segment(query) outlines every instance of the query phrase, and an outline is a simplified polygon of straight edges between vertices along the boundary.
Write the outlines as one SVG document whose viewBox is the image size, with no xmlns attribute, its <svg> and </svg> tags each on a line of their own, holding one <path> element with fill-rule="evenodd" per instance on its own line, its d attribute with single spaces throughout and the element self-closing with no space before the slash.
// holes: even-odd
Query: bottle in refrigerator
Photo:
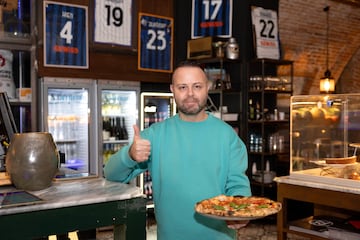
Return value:
<svg viewBox="0 0 360 240">
<path fill-rule="evenodd" d="M 121 119 L 121 126 L 122 138 L 124 139 L 128 139 L 128 133 L 126 128 L 125 119 L 123 116 Z"/>
<path fill-rule="evenodd" d="M 99 80 L 98 92 L 99 106 L 98 112 L 102 114 L 99 118 L 102 122 L 99 123 L 99 133 L 102 137 L 98 144 L 99 152 L 99 158 L 102 159 L 102 167 L 107 163 L 108 159 L 125 145 L 129 144 L 129 139 L 133 139 L 133 125 L 138 123 L 138 105 L 139 101 L 138 101 L 140 86 L 138 82 L 117 81 Z"/>
<path fill-rule="evenodd" d="M 153 124 L 164 120 L 176 114 L 176 105 L 172 93 L 145 92 L 141 93 L 141 117 L 140 124 L 141 130 L 151 126 Z M 152 180 L 150 172 L 146 171 L 145 173 L 141 175 L 140 180 L 140 186 L 143 190 L 144 194 L 146 195 L 148 200 L 152 200 Z"/>
<path fill-rule="evenodd" d="M 95 81 L 90 79 L 47 78 L 42 78 L 41 82 L 42 100 L 41 100 L 43 116 L 42 126 L 43 130 L 51 133 L 59 151 L 64 158 L 61 163 L 59 175 L 62 178 L 79 176 L 98 175 L 98 166 L 96 157 L 96 148 L 93 146 L 97 143 L 96 136 L 96 111 L 92 111 L 95 100 Z"/>
</svg>

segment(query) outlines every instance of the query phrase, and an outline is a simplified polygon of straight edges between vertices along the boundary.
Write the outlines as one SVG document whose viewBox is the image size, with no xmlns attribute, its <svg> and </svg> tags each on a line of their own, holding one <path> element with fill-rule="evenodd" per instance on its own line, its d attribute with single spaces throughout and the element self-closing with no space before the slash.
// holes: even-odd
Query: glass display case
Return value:
<svg viewBox="0 0 360 240">
<path fill-rule="evenodd" d="M 359 162 L 360 146 L 360 94 L 335 94 L 333 95 L 300 95 L 291 97 L 291 116 L 290 131 L 291 137 L 290 141 L 291 149 L 291 154 L 290 177 L 310 181 L 334 184 L 344 186 L 359 186 L 360 180 L 360 166 Z"/>
</svg>

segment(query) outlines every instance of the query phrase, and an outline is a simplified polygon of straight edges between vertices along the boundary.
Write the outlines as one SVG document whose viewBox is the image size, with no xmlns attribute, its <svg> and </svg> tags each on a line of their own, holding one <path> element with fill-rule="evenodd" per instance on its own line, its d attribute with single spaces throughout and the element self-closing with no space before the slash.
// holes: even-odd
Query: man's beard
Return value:
<svg viewBox="0 0 360 240">
<path fill-rule="evenodd" d="M 184 104 L 177 105 L 178 111 L 186 115 L 196 115 L 206 108 L 207 101 L 202 101 L 204 102 L 197 101 L 197 106 L 196 108 L 192 107 L 186 107 L 186 105 Z"/>
</svg>

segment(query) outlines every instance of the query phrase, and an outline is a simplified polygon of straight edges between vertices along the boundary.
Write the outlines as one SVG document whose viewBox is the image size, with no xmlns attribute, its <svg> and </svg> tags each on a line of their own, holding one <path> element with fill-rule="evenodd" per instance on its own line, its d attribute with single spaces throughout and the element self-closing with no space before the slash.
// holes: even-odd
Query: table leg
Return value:
<svg viewBox="0 0 360 240">
<path fill-rule="evenodd" d="M 286 240 L 287 238 L 287 234 L 284 230 L 285 224 L 287 221 L 287 202 L 285 198 L 283 197 L 282 192 L 282 187 L 278 185 L 277 201 L 281 203 L 282 205 L 282 209 L 277 215 L 277 224 L 278 240 Z"/>
<path fill-rule="evenodd" d="M 126 239 L 126 226 L 125 224 L 121 224 L 119 225 L 115 225 L 114 228 L 113 232 L 114 236 L 114 240 L 117 240 Z"/>
</svg>

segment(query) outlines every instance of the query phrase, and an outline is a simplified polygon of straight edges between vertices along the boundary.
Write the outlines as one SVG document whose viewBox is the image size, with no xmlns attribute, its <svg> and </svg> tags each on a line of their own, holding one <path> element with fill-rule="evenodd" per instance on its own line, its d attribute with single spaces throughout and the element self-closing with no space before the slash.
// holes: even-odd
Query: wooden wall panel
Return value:
<svg viewBox="0 0 360 240">
<path fill-rule="evenodd" d="M 125 49 L 122 50 L 115 46 L 107 45 L 105 50 L 103 47 L 97 48 L 91 44 L 92 40 L 93 18 L 92 19 L 93 11 L 93 0 L 60 0 L 56 2 L 61 2 L 88 6 L 89 24 L 89 69 L 55 68 L 57 67 L 44 67 L 43 48 L 43 12 L 42 14 L 43 4 L 37 4 L 37 26 L 39 30 L 39 35 L 37 41 L 37 43 L 38 76 L 63 77 L 89 78 L 100 79 L 139 81 L 144 82 L 153 82 L 170 83 L 170 73 L 164 73 L 148 71 L 141 71 L 137 70 L 137 44 L 134 50 Z M 149 1 L 143 0 L 135 0 L 137 11 L 136 16 L 135 37 L 137 43 L 137 24 L 138 12 L 141 12 L 169 17 L 173 17 L 173 0 L 153 0 Z"/>
</svg>

